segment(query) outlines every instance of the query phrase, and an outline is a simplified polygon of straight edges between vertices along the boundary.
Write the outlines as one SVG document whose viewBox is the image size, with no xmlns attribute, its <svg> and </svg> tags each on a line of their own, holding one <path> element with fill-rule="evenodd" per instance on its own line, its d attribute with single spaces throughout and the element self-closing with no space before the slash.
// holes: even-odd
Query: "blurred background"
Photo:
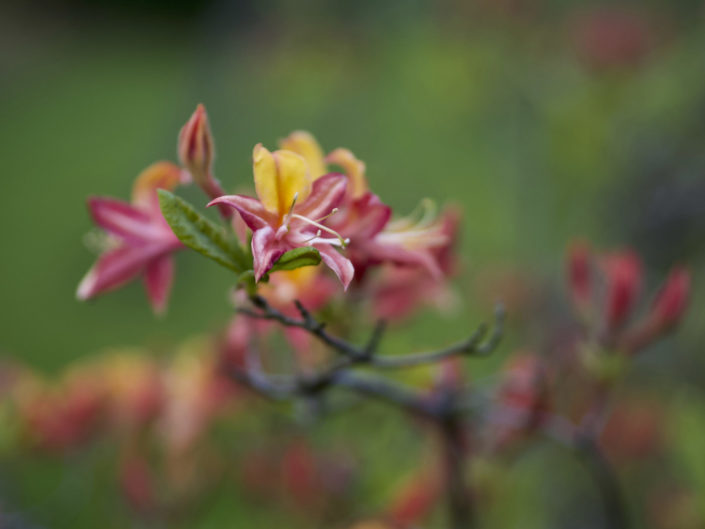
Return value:
<svg viewBox="0 0 705 529">
<path fill-rule="evenodd" d="M 176 160 L 176 133 L 200 101 L 207 106 L 217 148 L 216 174 L 228 190 L 251 185 L 251 148 L 259 141 L 270 147 L 296 128 L 311 131 L 327 151 L 344 145 L 367 163 L 370 186 L 401 215 L 411 211 L 421 197 L 459 204 L 464 211 L 459 309 L 451 314 L 425 313 L 391 338 L 390 348 L 429 347 L 450 341 L 489 315 L 495 298 L 509 304 L 511 331 L 497 357 L 477 365 L 470 378 L 491 374 L 515 347 L 539 350 L 551 340 L 552 323 L 564 317 L 563 259 L 567 243 L 580 237 L 600 248 L 634 246 L 648 265 L 646 292 L 652 292 L 673 262 L 690 264 L 695 278 L 694 305 L 680 333 L 639 358 L 631 375 L 665 410 L 675 484 L 705 496 L 705 363 L 700 349 L 703 293 L 698 280 L 705 254 L 705 5 L 702 1 L 595 2 L 558 0 L 324 1 L 95 0 L 34 1 L 8 0 L 0 5 L 0 126 L 2 258 L 0 262 L 0 355 L 49 374 L 108 347 L 143 345 L 164 356 L 180 341 L 223 327 L 232 315 L 226 289 L 231 276 L 195 254 L 179 255 L 177 279 L 166 317 L 154 318 L 138 282 L 89 304 L 75 301 L 75 287 L 95 258 L 83 241 L 91 226 L 84 199 L 91 194 L 128 197 L 134 176 L 156 159 Z M 74 462 L 35 457 L 1 458 L 0 509 L 11 523 L 32 527 L 125 527 L 136 522 L 114 494 L 103 447 Z M 558 460 L 544 486 L 537 487 L 552 456 L 539 448 L 508 471 L 507 508 L 491 516 L 496 527 L 578 527 L 564 516 L 584 496 L 588 511 L 593 493 L 567 458 Z M 373 410 L 357 423 L 325 426 L 321 439 L 351 435 L 363 425 L 384 423 L 358 457 L 372 469 L 359 493 L 360 503 L 378 507 L 417 447 L 389 455 L 390 443 L 408 443 L 401 420 Z M 306 521 L 291 521 L 286 513 L 239 499 L 236 485 L 223 485 L 206 506 L 184 518 L 184 527 L 275 527 L 284 522 L 307 528 Z M 629 496 L 643 526 L 657 526 L 650 492 Z M 571 479 L 579 482 L 572 498 L 556 508 L 554 492 Z M 187 197 L 199 205 L 206 201 L 194 192 Z"/>
</svg>

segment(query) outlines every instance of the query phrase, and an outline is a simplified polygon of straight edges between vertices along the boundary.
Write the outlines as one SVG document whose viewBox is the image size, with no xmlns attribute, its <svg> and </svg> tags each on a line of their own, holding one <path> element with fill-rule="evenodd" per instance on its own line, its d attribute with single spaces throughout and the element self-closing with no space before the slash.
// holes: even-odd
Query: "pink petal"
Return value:
<svg viewBox="0 0 705 529">
<path fill-rule="evenodd" d="M 102 228 L 116 236 L 134 241 L 145 241 L 150 238 L 151 226 L 151 219 L 148 214 L 122 201 L 110 198 L 93 197 L 88 200 L 88 206 L 95 223 Z"/>
<path fill-rule="evenodd" d="M 387 244 L 381 244 L 373 242 L 365 246 L 365 252 L 372 258 L 383 262 L 385 261 L 404 266 L 419 266 L 426 269 L 434 279 L 438 279 L 442 278 L 443 274 L 438 262 L 429 251 L 417 250 L 408 250 L 400 246 Z"/>
<path fill-rule="evenodd" d="M 229 206 L 237 210 L 246 224 L 251 230 L 255 231 L 270 225 L 274 224 L 275 219 L 273 214 L 266 209 L 260 201 L 254 198 L 243 195 L 225 195 L 215 199 L 208 203 L 207 208 L 216 204 Z"/>
<path fill-rule="evenodd" d="M 326 244 L 318 244 L 314 246 L 319 252 L 324 263 L 333 271 L 343 284 L 345 291 L 347 289 L 354 276 L 354 268 L 350 260 L 337 251 L 332 245 Z"/>
<path fill-rule="evenodd" d="M 357 217 L 351 227 L 350 238 L 367 239 L 372 238 L 384 228 L 390 219 L 392 212 L 390 207 L 382 203 L 377 196 L 371 193 L 367 193 L 353 204 L 353 210 Z"/>
<path fill-rule="evenodd" d="M 284 245 L 276 239 L 275 232 L 271 227 L 268 226 L 254 231 L 251 244 L 253 255 L 253 260 L 255 276 L 256 281 L 259 281 L 264 274 L 269 270 L 276 261 L 287 250 L 291 247 Z"/>
<path fill-rule="evenodd" d="M 330 213 L 332 209 L 339 205 L 345 194 L 347 186 L 347 177 L 341 174 L 331 173 L 318 178 L 314 183 L 311 192 L 307 199 L 296 209 L 296 213 L 313 220 L 316 220 Z"/>
<path fill-rule="evenodd" d="M 148 297 L 155 313 L 161 314 L 165 311 L 174 276 L 174 264 L 173 257 L 169 254 L 160 256 L 148 263 L 145 269 L 144 282 Z"/>
<path fill-rule="evenodd" d="M 86 275 L 79 285 L 77 292 L 78 299 L 84 300 L 114 289 L 126 283 L 135 277 L 144 269 L 145 265 L 157 255 L 163 252 L 163 248 L 151 245 L 141 246 L 130 246 L 125 245 L 100 255 L 98 260 Z"/>
</svg>

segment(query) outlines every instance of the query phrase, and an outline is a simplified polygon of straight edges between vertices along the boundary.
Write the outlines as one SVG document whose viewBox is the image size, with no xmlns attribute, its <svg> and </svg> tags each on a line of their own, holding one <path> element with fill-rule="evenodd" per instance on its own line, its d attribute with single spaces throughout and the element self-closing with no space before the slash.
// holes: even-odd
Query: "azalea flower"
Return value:
<svg viewBox="0 0 705 529">
<path fill-rule="evenodd" d="M 333 270 L 346 289 L 354 275 L 353 264 L 336 249 L 348 243 L 341 236 L 322 222 L 333 214 L 346 193 L 347 179 L 343 174 L 329 173 L 314 180 L 305 159 L 292 151 L 282 150 L 271 152 L 258 143 L 253 150 L 253 167 L 255 187 L 258 198 L 241 195 L 229 195 L 220 197 L 210 202 L 208 206 L 223 204 L 234 208 L 253 232 L 251 247 L 253 252 L 255 278 L 259 281 L 285 252 L 300 247 L 312 247 L 318 250 L 324 263 Z"/>
<path fill-rule="evenodd" d="M 280 142 L 281 147 L 301 155 L 306 161 L 314 178 L 328 171 L 328 163 L 341 167 L 348 178 L 348 190 L 336 214 L 331 216 L 328 225 L 350 241 L 347 254 L 352 262 L 358 279 L 362 279 L 368 267 L 385 262 L 401 265 L 422 267 L 436 279 L 441 278 L 443 272 L 434 256 L 437 249 L 448 246 L 448 238 L 444 231 L 444 220 L 436 218 L 430 201 L 424 201 L 421 206 L 424 212 L 419 220 L 412 214 L 407 218 L 391 221 L 392 210 L 369 190 L 365 173 L 365 164 L 359 160 L 348 149 L 338 148 L 325 156 L 321 147 L 312 135 L 303 131 L 296 131 Z"/>
<path fill-rule="evenodd" d="M 449 288 L 445 280 L 455 272 L 456 265 L 454 248 L 457 238 L 460 219 L 459 212 L 451 208 L 446 211 L 433 223 L 434 227 L 427 235 L 434 238 L 426 244 L 425 249 L 421 254 L 429 261 L 429 266 L 406 266 L 402 268 L 395 266 L 384 266 L 371 284 L 371 298 L 373 302 L 373 312 L 377 318 L 393 321 L 405 318 L 421 305 L 433 305 L 442 310 L 451 308 L 457 303 L 453 291 Z M 429 274 L 429 267 L 435 272 Z"/>
<path fill-rule="evenodd" d="M 148 297 L 155 312 L 163 312 L 166 306 L 173 278 L 173 266 L 172 253 L 183 247 L 161 214 L 156 191 L 160 188 L 172 189 L 183 181 L 183 173 L 179 167 L 168 162 L 159 162 L 150 166 L 139 175 L 134 185 L 131 203 L 107 197 L 93 197 L 88 200 L 88 207 L 95 223 L 109 234 L 108 247 L 80 283 L 77 290 L 78 299 L 85 300 L 119 287 L 139 276 L 143 276 Z"/>
</svg>

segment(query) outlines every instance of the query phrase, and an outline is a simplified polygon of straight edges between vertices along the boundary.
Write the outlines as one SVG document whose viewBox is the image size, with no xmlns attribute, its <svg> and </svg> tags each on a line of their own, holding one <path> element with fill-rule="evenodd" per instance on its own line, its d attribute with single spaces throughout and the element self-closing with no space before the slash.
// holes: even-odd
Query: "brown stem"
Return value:
<svg viewBox="0 0 705 529">
<path fill-rule="evenodd" d="M 577 452 L 591 474 L 597 486 L 602 502 L 607 529 L 627 529 L 630 525 L 625 500 L 616 473 L 595 441 L 591 439 L 580 439 L 575 442 Z"/>
<path fill-rule="evenodd" d="M 444 466 L 446 495 L 448 518 L 448 525 L 450 529 L 470 529 L 476 526 L 473 506 L 470 491 L 465 482 L 466 453 L 462 429 L 455 418 L 447 418 L 440 423 L 443 460 Z"/>
</svg>

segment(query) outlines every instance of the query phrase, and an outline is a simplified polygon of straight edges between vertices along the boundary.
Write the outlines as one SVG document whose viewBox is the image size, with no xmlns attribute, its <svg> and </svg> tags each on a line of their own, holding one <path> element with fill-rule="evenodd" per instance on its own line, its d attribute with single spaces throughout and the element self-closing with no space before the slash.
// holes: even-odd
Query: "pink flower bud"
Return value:
<svg viewBox="0 0 705 529">
<path fill-rule="evenodd" d="M 663 286 L 659 292 L 652 307 L 650 316 L 655 324 L 662 330 L 667 330 L 677 325 L 680 321 L 687 307 L 691 286 L 691 279 L 689 271 L 683 267 L 677 267 L 670 272 Z"/>
<path fill-rule="evenodd" d="M 442 491 L 438 473 L 427 469 L 422 469 L 421 471 L 411 476 L 404 481 L 393 499 L 388 511 L 387 518 L 395 527 L 404 528 L 416 527 L 420 522 L 427 518 L 437 502 Z"/>
<path fill-rule="evenodd" d="M 132 508 L 139 512 L 149 512 L 155 507 L 156 503 L 152 472 L 147 461 L 142 456 L 132 455 L 125 459 L 121 464 L 119 476 L 120 485 L 123 495 Z"/>
<path fill-rule="evenodd" d="M 590 268 L 590 251 L 586 243 L 580 242 L 575 242 L 570 247 L 568 251 L 567 262 L 567 270 L 568 282 L 572 297 L 577 306 L 581 308 L 586 307 L 590 300 L 592 286 Z"/>
<path fill-rule="evenodd" d="M 205 108 L 202 104 L 199 104 L 189 120 L 180 131 L 178 142 L 178 153 L 181 163 L 188 169 L 196 183 L 202 187 L 207 186 L 210 179 L 211 167 L 214 155 L 214 145 Z"/>
<path fill-rule="evenodd" d="M 608 332 L 617 330 L 627 319 L 640 290 L 642 274 L 640 259 L 632 251 L 626 251 L 607 256 L 604 261 L 604 267 L 607 280 L 607 292 L 605 310 L 605 319 Z"/>
</svg>

